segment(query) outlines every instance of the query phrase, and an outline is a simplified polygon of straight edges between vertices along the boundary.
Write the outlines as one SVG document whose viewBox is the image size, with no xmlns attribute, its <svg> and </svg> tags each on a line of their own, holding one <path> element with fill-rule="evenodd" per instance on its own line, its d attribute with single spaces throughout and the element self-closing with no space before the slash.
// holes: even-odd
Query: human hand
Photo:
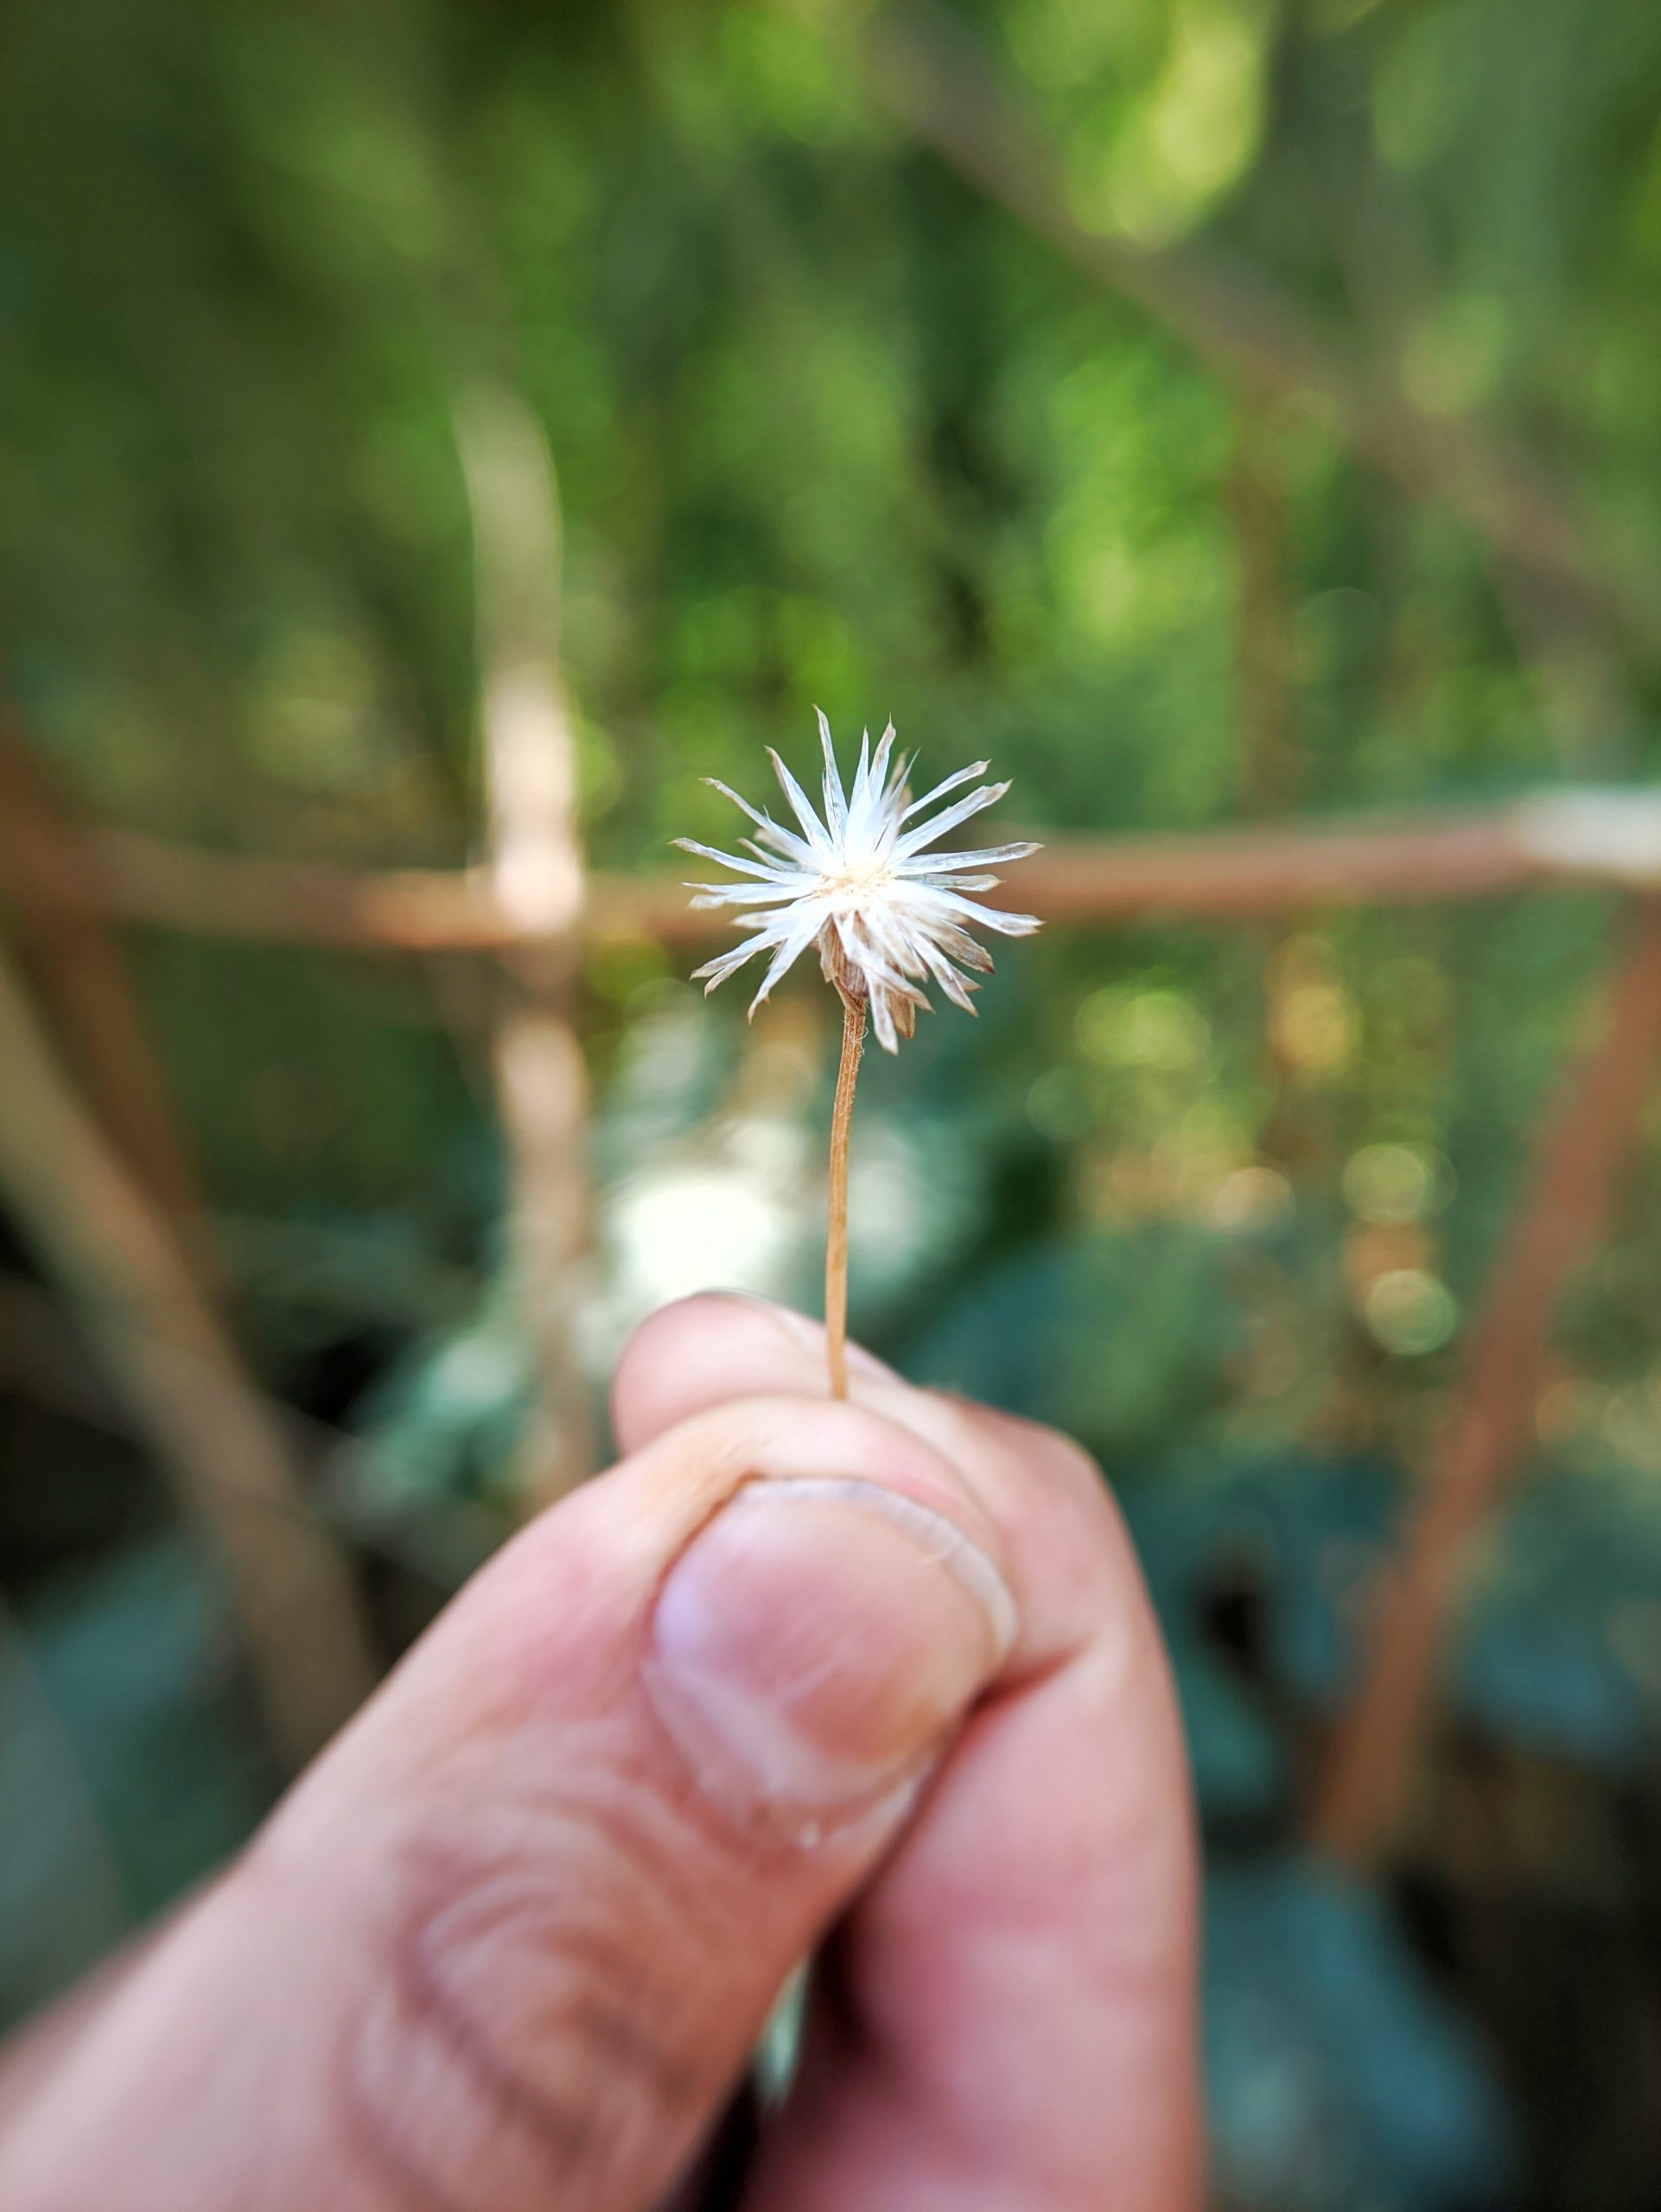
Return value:
<svg viewBox="0 0 1661 2212">
<path fill-rule="evenodd" d="M 614 1403 L 623 1463 L 536 1521 L 476 1577 L 208 1893 L 23 2042 L 0 2075 L 0 2201 L 13 2212 L 641 2212 L 684 2181 L 790 1967 L 824 1941 L 797 2082 L 763 2129 L 743 2205 L 769 2212 L 1194 2212 L 1202 2158 L 1192 2027 L 1194 1861 L 1181 1737 L 1159 1641 L 1130 1551 L 1097 1471 L 1053 1433 L 919 1389 L 855 1352 L 848 1404 L 823 1396 L 824 1338 L 813 1324 L 754 1301 L 710 1296 L 664 1310 L 638 1332 L 620 1363 Z"/>
</svg>

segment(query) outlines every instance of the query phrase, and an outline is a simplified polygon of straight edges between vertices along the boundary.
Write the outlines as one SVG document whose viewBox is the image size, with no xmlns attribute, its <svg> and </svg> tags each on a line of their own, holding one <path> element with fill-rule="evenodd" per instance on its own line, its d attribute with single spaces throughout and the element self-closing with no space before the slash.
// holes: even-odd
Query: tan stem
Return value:
<svg viewBox="0 0 1661 2212">
<path fill-rule="evenodd" d="M 862 1051 L 866 1016 L 865 1001 L 843 994 L 842 1044 L 834 1104 L 830 1141 L 824 1307 L 830 1395 L 842 1400 L 848 1395 L 845 1357 L 848 1281 L 848 1178 L 850 1135 L 857 1074 Z"/>
</svg>

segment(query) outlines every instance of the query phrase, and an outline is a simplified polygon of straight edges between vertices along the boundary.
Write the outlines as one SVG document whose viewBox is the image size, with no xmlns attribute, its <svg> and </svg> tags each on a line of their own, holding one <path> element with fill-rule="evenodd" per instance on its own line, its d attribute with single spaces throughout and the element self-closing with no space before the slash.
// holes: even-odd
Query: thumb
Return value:
<svg viewBox="0 0 1661 2212">
<path fill-rule="evenodd" d="M 242 1862 L 124 1980 L 0 2130 L 0 2200 L 17 2212 L 109 2200 L 137 2212 L 306 2205 L 500 2212 L 557 2202 L 570 2212 L 620 2212 L 652 2202 L 691 2153 L 742 2063 L 776 1990 L 885 1850 L 945 1736 L 1002 1662 L 1015 1625 L 992 1534 L 951 1465 L 922 1439 L 866 1410 L 821 1401 L 770 1398 L 729 1405 L 686 1422 L 531 1526 L 476 1580 L 282 1808 Z"/>
</svg>

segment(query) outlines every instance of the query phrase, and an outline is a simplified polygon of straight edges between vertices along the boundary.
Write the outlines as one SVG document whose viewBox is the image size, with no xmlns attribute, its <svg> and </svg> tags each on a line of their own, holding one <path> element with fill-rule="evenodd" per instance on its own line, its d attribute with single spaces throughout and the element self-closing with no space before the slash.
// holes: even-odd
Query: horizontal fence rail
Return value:
<svg viewBox="0 0 1661 2212">
<path fill-rule="evenodd" d="M 1225 919 L 1313 907 L 1448 903 L 1597 884 L 1661 890 L 1661 788 L 1562 789 L 1455 814 L 1371 817 L 1186 834 L 1050 837 L 987 901 L 1028 911 L 1052 923 L 1090 926 L 1164 919 Z M 217 854 L 106 828 L 83 832 L 86 866 L 66 869 L 55 850 L 10 840 L 5 887 L 21 908 L 58 912 L 93 904 L 114 920 L 220 938 L 290 943 L 387 954 L 502 953 L 532 941 L 533 932 L 505 906 L 485 869 L 358 869 L 312 862 Z M 696 944 L 722 935 L 731 918 L 692 910 L 677 875 L 590 875 L 583 926 L 590 937 L 646 936 L 668 944 Z"/>
</svg>

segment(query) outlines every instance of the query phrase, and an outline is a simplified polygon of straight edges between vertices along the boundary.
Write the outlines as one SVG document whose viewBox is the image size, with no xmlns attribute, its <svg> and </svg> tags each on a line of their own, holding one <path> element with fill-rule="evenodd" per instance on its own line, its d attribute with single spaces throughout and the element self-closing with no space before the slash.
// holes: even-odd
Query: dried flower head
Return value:
<svg viewBox="0 0 1661 2212">
<path fill-rule="evenodd" d="M 1039 926 L 1036 918 L 993 909 L 964 894 L 986 891 L 998 880 L 985 869 L 1037 851 L 1031 842 L 1015 842 L 973 852 L 928 852 L 942 836 L 1005 796 L 1009 784 L 983 785 L 925 820 L 926 810 L 987 771 L 984 760 L 960 769 L 916 801 L 907 791 L 911 760 L 893 760 L 895 732 L 890 722 L 873 751 L 866 733 L 850 791 L 843 784 L 826 717 L 818 715 L 824 754 L 823 819 L 776 752 L 768 751 L 800 832 L 782 827 L 715 779 L 707 779 L 757 824 L 758 837 L 743 839 L 744 856 L 683 839 L 678 845 L 753 880 L 737 884 L 690 884 L 696 907 L 735 906 L 753 934 L 696 972 L 710 990 L 760 952 L 773 950 L 750 1014 L 806 949 L 817 944 L 825 975 L 848 1001 L 868 1001 L 876 1039 L 891 1053 L 929 1002 L 920 985 L 932 979 L 951 1001 L 971 1014 L 975 983 L 960 971 L 990 972 L 993 962 L 964 925 L 973 925 L 1006 936 L 1027 936 Z"/>
</svg>

